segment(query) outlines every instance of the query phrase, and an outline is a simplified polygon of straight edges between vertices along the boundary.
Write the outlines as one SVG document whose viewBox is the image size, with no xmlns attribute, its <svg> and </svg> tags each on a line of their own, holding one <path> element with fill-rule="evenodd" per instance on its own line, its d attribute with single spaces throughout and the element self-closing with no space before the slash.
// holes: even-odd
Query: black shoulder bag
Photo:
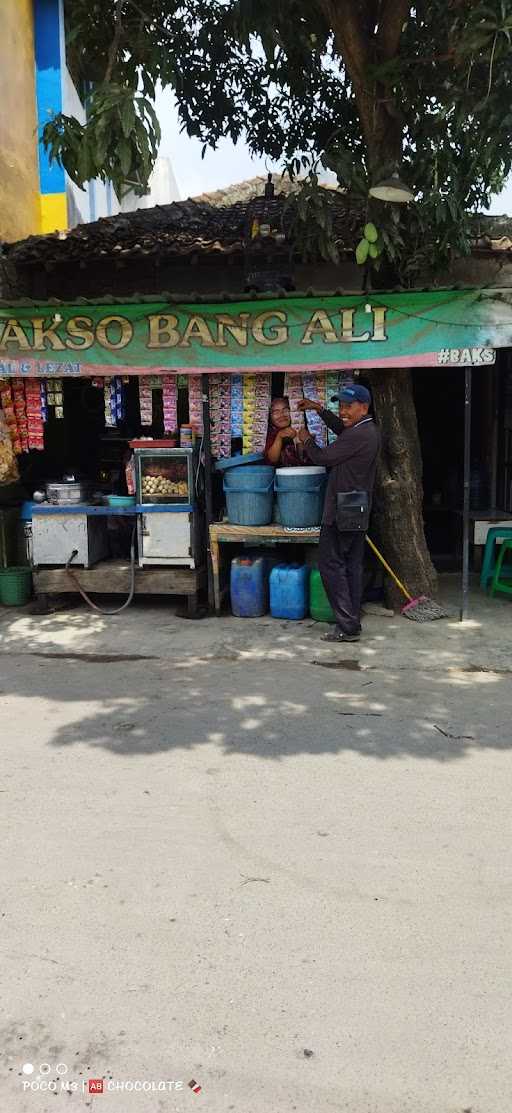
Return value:
<svg viewBox="0 0 512 1113">
<path fill-rule="evenodd" d="M 336 524 L 339 531 L 346 532 L 366 532 L 369 526 L 370 504 L 368 492 L 364 491 L 351 491 L 337 494 L 336 505 Z"/>
</svg>

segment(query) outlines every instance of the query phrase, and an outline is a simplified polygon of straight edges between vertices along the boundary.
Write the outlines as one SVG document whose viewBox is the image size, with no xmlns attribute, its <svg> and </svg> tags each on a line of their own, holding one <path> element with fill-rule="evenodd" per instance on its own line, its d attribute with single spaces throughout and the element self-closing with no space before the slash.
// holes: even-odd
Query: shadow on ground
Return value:
<svg viewBox="0 0 512 1113">
<path fill-rule="evenodd" d="M 211 619 L 197 623 L 180 620 L 167 608 L 136 607 L 113 620 L 80 609 L 38 618 L 27 615 L 3 616 L 0 697 L 4 705 L 17 697 L 34 699 L 34 716 L 52 714 L 51 747 L 102 747 L 121 757 L 134 758 L 215 744 L 226 757 L 237 753 L 276 762 L 294 754 L 334 754 L 346 751 L 381 760 L 406 755 L 437 762 L 456 761 L 475 748 L 507 749 L 511 746 L 509 699 L 512 660 L 509 648 L 510 604 L 479 597 L 475 598 L 473 621 L 462 625 L 455 620 L 420 625 L 398 618 L 372 617 L 366 621 L 366 636 L 360 644 L 333 648 L 319 641 L 319 627 L 313 623 L 282 623 L 267 617 L 259 620 Z"/>
</svg>

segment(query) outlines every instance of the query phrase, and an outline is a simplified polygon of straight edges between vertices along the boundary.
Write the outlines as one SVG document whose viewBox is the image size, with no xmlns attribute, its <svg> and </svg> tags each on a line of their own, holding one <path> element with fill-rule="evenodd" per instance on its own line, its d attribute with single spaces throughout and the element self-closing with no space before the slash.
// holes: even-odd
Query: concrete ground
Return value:
<svg viewBox="0 0 512 1113">
<path fill-rule="evenodd" d="M 84 1108 L 111 1113 L 208 1110 L 212 1113 L 505 1113 L 512 1108 L 512 1026 L 509 1013 L 512 972 L 511 746 L 512 600 L 487 600 L 475 592 L 471 620 L 461 626 L 455 618 L 423 625 L 381 615 L 367 616 L 363 642 L 334 648 L 320 642 L 316 624 L 229 618 L 186 622 L 167 605 L 138 603 L 118 618 L 104 618 L 81 607 L 39 618 L 13 608 L 0 611 L 3 869 L 0 919 L 3 984 L 3 1088 L 5 1113 L 33 1113 Z M 103 1079 L 104 1094 L 89 1093 L 89 1079 Z"/>
</svg>

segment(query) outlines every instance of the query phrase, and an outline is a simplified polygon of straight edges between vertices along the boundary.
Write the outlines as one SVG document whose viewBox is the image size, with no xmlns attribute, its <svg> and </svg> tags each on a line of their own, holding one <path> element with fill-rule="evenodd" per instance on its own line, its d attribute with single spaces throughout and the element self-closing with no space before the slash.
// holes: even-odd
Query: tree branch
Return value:
<svg viewBox="0 0 512 1113">
<path fill-rule="evenodd" d="M 114 35 L 109 50 L 107 67 L 104 80 L 107 85 L 110 81 L 122 33 L 122 8 L 123 0 L 116 0 L 114 15 Z"/>
<path fill-rule="evenodd" d="M 394 58 L 398 51 L 403 26 L 411 9 L 410 0 L 383 0 L 377 37 L 377 43 L 379 58 L 383 61 L 388 61 Z"/>
<path fill-rule="evenodd" d="M 367 148 L 371 150 L 374 127 L 374 93 L 369 75 L 370 66 L 373 60 L 371 46 L 371 37 L 368 33 L 360 11 L 352 0 L 320 0 L 320 7 L 334 33 L 336 48 L 345 66 L 352 83 L 361 123 L 362 130 Z"/>
<path fill-rule="evenodd" d="M 363 85 L 366 78 L 367 68 L 371 61 L 370 40 L 367 34 L 360 13 L 352 0 L 320 0 L 320 7 L 334 32 L 339 53 L 343 58 L 350 76 L 355 83 Z"/>
<path fill-rule="evenodd" d="M 367 34 L 373 37 L 380 18 L 380 12 L 382 0 L 364 0 L 360 5 L 361 13 Z"/>
</svg>

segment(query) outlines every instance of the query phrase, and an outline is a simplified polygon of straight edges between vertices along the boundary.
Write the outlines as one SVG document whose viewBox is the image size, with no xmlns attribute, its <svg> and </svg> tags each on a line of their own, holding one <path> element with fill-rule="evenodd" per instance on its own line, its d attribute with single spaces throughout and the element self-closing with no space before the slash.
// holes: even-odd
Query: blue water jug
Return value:
<svg viewBox="0 0 512 1113">
<path fill-rule="evenodd" d="M 270 574 L 270 610 L 273 617 L 297 621 L 301 620 L 306 616 L 308 607 L 308 589 L 310 569 L 306 566 L 297 564 L 278 564 Z"/>
<path fill-rule="evenodd" d="M 230 586 L 231 606 L 233 615 L 237 617 L 260 617 L 268 612 L 268 565 L 265 557 L 258 557 L 254 559 L 247 557 L 233 558 L 231 563 Z"/>
</svg>

